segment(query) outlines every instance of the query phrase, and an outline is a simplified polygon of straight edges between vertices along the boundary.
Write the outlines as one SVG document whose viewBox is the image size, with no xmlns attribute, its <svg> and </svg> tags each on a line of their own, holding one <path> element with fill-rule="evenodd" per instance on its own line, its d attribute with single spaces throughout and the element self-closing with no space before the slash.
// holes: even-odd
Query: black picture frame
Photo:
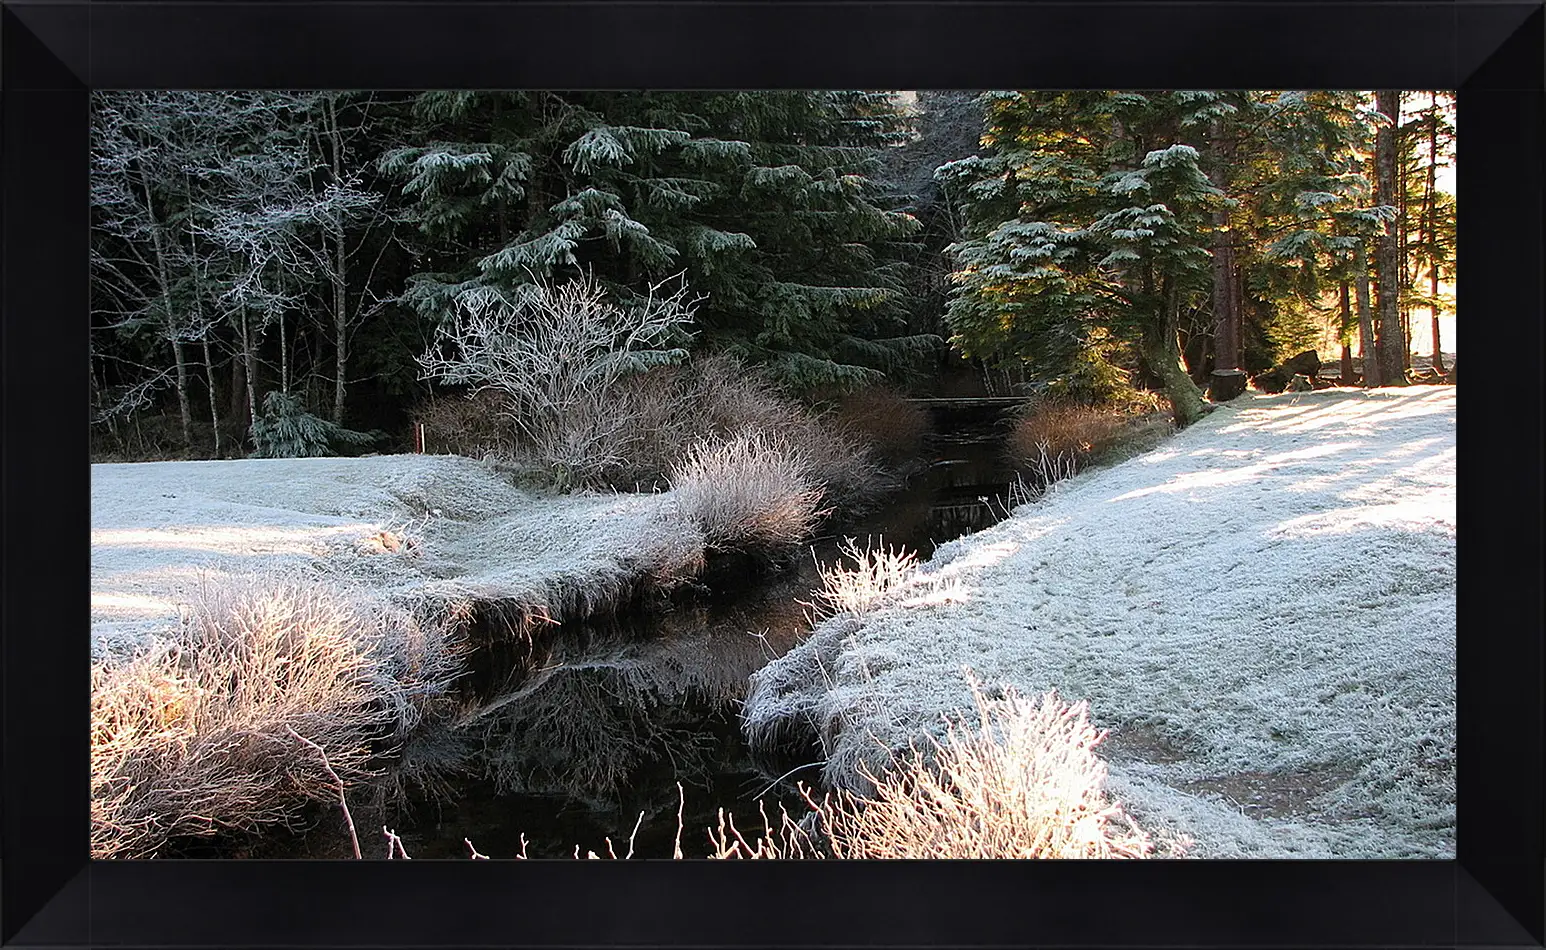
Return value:
<svg viewBox="0 0 1547 950">
<path fill-rule="evenodd" d="M 1543 397 L 1539 364 L 1477 359 L 1482 391 L 1459 403 L 1458 859 L 1454 861 L 1160 862 L 387 862 L 87 861 L 89 471 L 87 447 L 87 98 L 90 88 L 817 88 L 1457 88 L 1460 300 L 1468 319 L 1532 362 L 1543 354 L 1543 7 L 1541 2 L 979 3 L 163 3 L 7 1 L 0 12 L 3 364 L 3 757 L 0 761 L 0 943 L 16 946 L 1098 946 L 1543 946 L 1543 670 Z"/>
</svg>

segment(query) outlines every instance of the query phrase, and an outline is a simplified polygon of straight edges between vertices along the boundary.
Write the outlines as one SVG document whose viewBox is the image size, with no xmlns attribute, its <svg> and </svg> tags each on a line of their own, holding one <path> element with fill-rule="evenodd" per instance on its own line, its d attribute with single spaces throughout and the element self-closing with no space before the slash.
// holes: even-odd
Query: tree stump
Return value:
<svg viewBox="0 0 1547 950">
<path fill-rule="evenodd" d="M 1208 387 L 1208 398 L 1214 402 L 1224 402 L 1236 398 L 1244 392 L 1247 384 L 1247 377 L 1245 371 L 1238 369 L 1214 370 L 1211 374 Z"/>
</svg>

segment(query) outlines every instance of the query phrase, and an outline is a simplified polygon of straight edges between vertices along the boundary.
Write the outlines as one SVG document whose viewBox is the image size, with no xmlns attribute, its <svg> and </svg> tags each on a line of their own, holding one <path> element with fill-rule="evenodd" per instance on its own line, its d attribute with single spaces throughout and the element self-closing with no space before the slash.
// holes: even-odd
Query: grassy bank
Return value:
<svg viewBox="0 0 1547 950">
<path fill-rule="evenodd" d="M 463 457 L 403 456 L 100 465 L 93 468 L 92 601 L 93 625 L 93 848 L 97 857 L 151 854 L 173 839 L 255 831 L 289 821 L 299 808 L 374 784 L 433 779 L 413 772 L 436 756 L 411 756 L 389 774 L 380 765 L 439 721 L 476 712 L 451 708 L 450 682 L 464 671 L 467 648 L 528 643 L 538 627 L 610 614 L 672 591 L 699 576 L 713 551 L 767 553 L 798 541 L 815 518 L 820 493 L 799 485 L 751 484 L 738 469 L 690 458 L 677 473 L 684 491 L 637 494 L 579 492 L 557 495 L 517 487 L 492 466 Z"/>
<path fill-rule="evenodd" d="M 932 560 L 860 611 L 845 609 L 819 625 L 806 643 L 756 674 L 745 712 L 746 734 L 768 760 L 825 761 L 824 783 L 866 794 L 891 759 L 973 705 L 959 668 L 1034 695 L 1051 690 L 1089 702 L 1092 722 L 1110 730 L 1111 787 L 1142 823 L 1164 836 L 1193 838 L 1197 856 L 1445 857 L 1454 853 L 1455 391 L 1439 386 L 1365 392 L 1344 390 L 1236 400 L 1147 454 L 1071 479 L 992 529 L 941 547 Z"/>
</svg>

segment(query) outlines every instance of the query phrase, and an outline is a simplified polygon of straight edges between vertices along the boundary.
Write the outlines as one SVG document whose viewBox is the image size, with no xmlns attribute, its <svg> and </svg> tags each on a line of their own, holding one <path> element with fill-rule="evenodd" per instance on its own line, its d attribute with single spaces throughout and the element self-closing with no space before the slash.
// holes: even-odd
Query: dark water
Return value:
<svg viewBox="0 0 1547 950">
<path fill-rule="evenodd" d="M 803 811 L 791 785 L 760 773 L 748 758 L 737 719 L 749 675 L 794 646 L 809 631 L 806 602 L 819 581 L 816 563 L 836 563 L 842 538 L 905 548 L 926 559 L 938 544 L 998 521 L 1010 476 L 1001 457 L 1003 442 L 989 431 L 932 438 L 924 463 L 901 492 L 870 516 L 830 530 L 787 569 L 743 590 L 608 624 L 566 625 L 546 630 L 518 664 L 478 672 L 481 713 L 453 735 L 435 738 L 436 750 L 409 750 L 409 758 L 442 757 L 459 768 L 439 799 L 416 795 L 390 812 L 355 815 L 365 856 L 386 856 L 381 824 L 393 826 L 413 858 L 466 858 L 469 838 L 481 853 L 498 858 L 525 852 L 530 857 L 568 857 L 594 850 L 605 857 L 608 837 L 621 858 L 634 828 L 634 857 L 671 858 L 681 807 L 685 857 L 702 857 L 709 851 L 706 829 L 718 823 L 718 808 L 734 814 L 744 834 L 762 830 L 759 805 L 776 821 L 781 803 L 797 816 Z M 323 814 L 309 834 L 253 852 L 256 857 L 346 857 L 352 854 L 338 814 Z M 816 765 L 787 779 L 814 778 Z"/>
</svg>

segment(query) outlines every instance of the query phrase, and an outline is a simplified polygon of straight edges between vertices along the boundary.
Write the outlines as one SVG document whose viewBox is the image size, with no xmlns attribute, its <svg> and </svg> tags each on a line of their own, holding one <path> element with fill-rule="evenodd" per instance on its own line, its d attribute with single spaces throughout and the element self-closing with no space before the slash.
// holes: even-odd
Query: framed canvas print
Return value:
<svg viewBox="0 0 1547 950">
<path fill-rule="evenodd" d="M 1536 374 L 1499 357 L 1543 342 L 1541 4 L 1086 4 L 35 4 L 4 6 L 6 607 L 3 934 L 14 945 L 1542 945 L 1542 607 Z M 1484 373 L 1485 399 L 1457 404 L 1459 337 Z"/>
</svg>

